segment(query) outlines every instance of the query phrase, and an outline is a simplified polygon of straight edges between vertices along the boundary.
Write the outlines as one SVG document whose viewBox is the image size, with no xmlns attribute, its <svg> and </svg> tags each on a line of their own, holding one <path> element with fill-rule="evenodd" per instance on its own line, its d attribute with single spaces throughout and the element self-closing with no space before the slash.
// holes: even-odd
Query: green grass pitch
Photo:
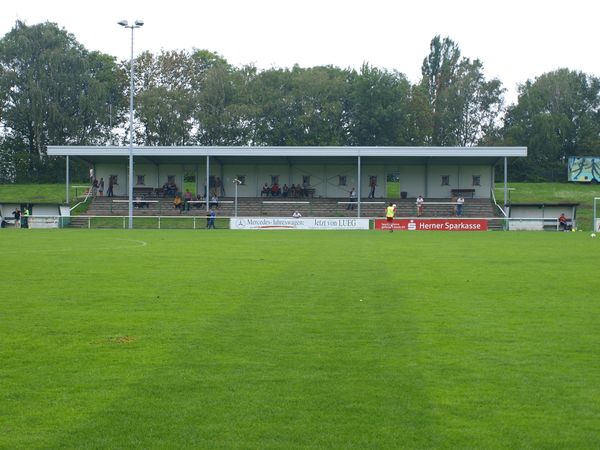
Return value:
<svg viewBox="0 0 600 450">
<path fill-rule="evenodd" d="M 394 449 L 399 448 L 596 448 L 600 440 L 600 287 L 597 269 L 600 241 L 584 233 L 452 233 L 182 230 L 5 230 L 0 233 L 2 288 L 0 312 L 0 448 Z"/>
</svg>

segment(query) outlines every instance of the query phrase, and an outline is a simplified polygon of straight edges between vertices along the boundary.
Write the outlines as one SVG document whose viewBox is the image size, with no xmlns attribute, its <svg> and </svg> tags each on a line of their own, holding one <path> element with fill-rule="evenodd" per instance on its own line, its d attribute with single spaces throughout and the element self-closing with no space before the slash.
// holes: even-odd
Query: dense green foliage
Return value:
<svg viewBox="0 0 600 450">
<path fill-rule="evenodd" d="M 0 360 L 0 448 L 259 448 L 263 449 L 520 448 L 595 448 L 600 440 L 600 394 L 597 386 L 600 375 L 600 303 L 594 293 L 600 288 L 594 268 L 600 242 L 583 233 L 445 233 L 330 232 L 132 231 L 4 230 L 0 233 L 0 247 L 10 250 L 0 261 L 0 270 L 10 285 L 0 304 Z"/>
<path fill-rule="evenodd" d="M 422 63 L 422 77 L 413 84 L 402 73 L 364 64 L 359 70 L 329 66 L 305 68 L 273 68 L 261 71 L 252 66 L 234 67 L 218 54 L 204 50 L 165 50 L 155 55 L 145 51 L 136 58 L 134 144 L 155 145 L 356 145 L 471 146 L 480 144 L 529 146 L 530 157 L 512 161 L 511 176 L 516 180 L 542 180 L 563 181 L 566 157 L 573 155 L 595 155 L 600 143 L 600 82 L 596 77 L 563 68 L 522 84 L 517 104 L 504 108 L 504 87 L 499 79 L 486 79 L 483 62 L 462 56 L 458 45 L 449 38 L 434 37 Z M 116 62 L 113 56 L 87 51 L 74 36 L 51 22 L 28 26 L 19 21 L 0 41 L 0 182 L 49 182 L 61 179 L 64 161 L 46 157 L 46 145 L 79 144 L 124 144 L 128 142 L 129 62 Z M 86 168 L 74 161 L 74 178 L 84 178 Z"/>
</svg>

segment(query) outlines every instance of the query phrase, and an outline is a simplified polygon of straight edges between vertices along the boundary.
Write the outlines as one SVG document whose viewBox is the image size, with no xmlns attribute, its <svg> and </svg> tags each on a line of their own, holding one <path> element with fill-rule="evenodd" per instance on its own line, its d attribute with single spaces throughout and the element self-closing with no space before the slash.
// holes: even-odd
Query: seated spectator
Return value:
<svg viewBox="0 0 600 450">
<path fill-rule="evenodd" d="M 568 223 L 569 220 L 568 219 L 563 212 L 560 216 L 558 219 L 559 223 L 559 230 L 564 231 L 568 231 L 572 228 L 571 227 Z"/>
<path fill-rule="evenodd" d="M 204 199 L 202 195 L 200 194 L 199 194 L 196 196 L 196 200 L 199 201 L 203 201 Z M 197 208 L 201 208 L 202 207 L 202 203 L 196 203 L 193 205 Z"/>
<path fill-rule="evenodd" d="M 261 198 L 264 194 L 264 196 L 268 197 L 271 191 L 267 183 L 266 182 L 262 188 L 261 193 Z"/>
<path fill-rule="evenodd" d="M 143 201 L 143 199 L 138 195 L 136 198 L 134 202 L 134 206 L 141 209 L 142 208 L 147 207 L 145 208 L 149 208 L 149 206 L 148 202 Z"/>
<path fill-rule="evenodd" d="M 301 213 L 297 210 L 293 212 L 293 218 L 300 218 L 302 217 Z"/>
<path fill-rule="evenodd" d="M 172 181 L 167 184 L 167 195 L 172 196 L 174 196 L 178 194 L 178 190 L 177 185 L 173 182 Z"/>
<path fill-rule="evenodd" d="M 187 188 L 183 198 L 184 200 L 184 210 L 190 211 L 190 206 L 189 202 L 193 199 L 192 193 Z"/>
<path fill-rule="evenodd" d="M 175 209 L 179 209 L 181 211 L 183 207 L 183 205 L 182 198 L 178 195 L 180 194 L 176 194 L 174 200 L 173 199 L 173 204 Z"/>
<path fill-rule="evenodd" d="M 286 183 L 283 187 L 282 190 L 282 197 L 287 198 L 289 193 L 289 188 Z"/>
<path fill-rule="evenodd" d="M 219 202 L 216 192 L 213 192 L 209 203 L 209 207 L 213 207 L 218 208 Z"/>
<path fill-rule="evenodd" d="M 280 186 L 277 184 L 279 183 L 273 183 L 271 187 L 271 195 L 274 196 L 279 196 L 280 194 Z"/>
</svg>

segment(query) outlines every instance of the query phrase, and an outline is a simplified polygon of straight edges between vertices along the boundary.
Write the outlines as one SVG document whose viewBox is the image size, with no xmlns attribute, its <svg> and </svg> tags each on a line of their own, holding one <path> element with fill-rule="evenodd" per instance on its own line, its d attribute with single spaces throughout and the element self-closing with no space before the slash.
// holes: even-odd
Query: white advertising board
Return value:
<svg viewBox="0 0 600 450">
<path fill-rule="evenodd" d="M 230 219 L 230 229 L 239 230 L 258 229 L 262 230 L 285 229 L 324 230 L 369 230 L 369 219 L 347 218 L 300 218 L 274 217 L 234 217 Z"/>
</svg>

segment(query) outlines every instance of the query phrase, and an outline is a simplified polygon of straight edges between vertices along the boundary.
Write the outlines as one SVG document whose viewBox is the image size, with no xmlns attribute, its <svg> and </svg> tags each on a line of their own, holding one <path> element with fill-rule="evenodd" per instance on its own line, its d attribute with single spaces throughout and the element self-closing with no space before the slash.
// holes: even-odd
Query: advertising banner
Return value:
<svg viewBox="0 0 600 450">
<path fill-rule="evenodd" d="M 477 219 L 396 219 L 390 224 L 384 219 L 377 219 L 375 222 L 375 229 L 382 230 L 389 230 L 393 227 L 393 230 L 410 231 L 488 231 L 488 224 L 487 220 Z"/>
<path fill-rule="evenodd" d="M 239 230 L 259 229 L 262 230 L 285 229 L 322 230 L 369 230 L 369 219 L 345 218 L 295 218 L 273 217 L 232 217 L 230 220 L 230 229 Z"/>
</svg>

